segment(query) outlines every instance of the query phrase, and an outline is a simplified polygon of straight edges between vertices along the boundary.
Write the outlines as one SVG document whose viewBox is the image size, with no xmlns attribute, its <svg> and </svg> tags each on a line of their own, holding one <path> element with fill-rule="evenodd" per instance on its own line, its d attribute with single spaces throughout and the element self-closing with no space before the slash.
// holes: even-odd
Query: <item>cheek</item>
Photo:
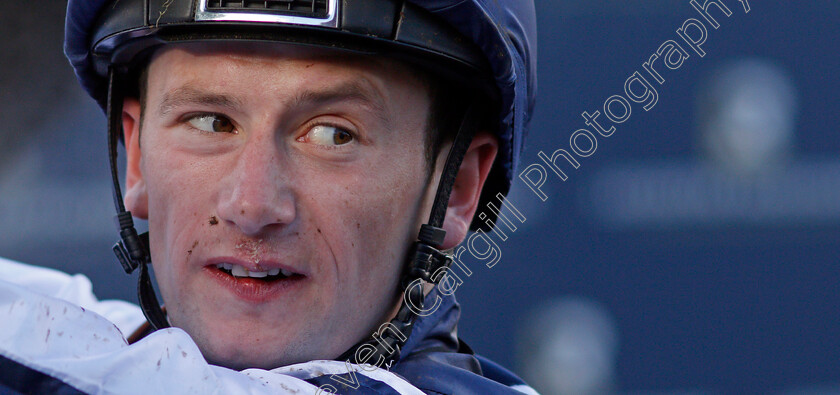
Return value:
<svg viewBox="0 0 840 395">
<path fill-rule="evenodd" d="M 150 217 L 154 215 L 161 220 L 172 221 L 180 221 L 186 216 L 197 215 L 199 210 L 207 210 L 206 204 L 214 198 L 211 192 L 214 185 L 219 184 L 219 178 L 222 173 L 222 163 L 218 160 L 209 160 L 173 147 L 184 144 L 173 138 L 166 138 L 163 133 L 157 133 L 155 139 L 148 139 L 149 146 L 145 152 L 151 152 L 143 157 L 143 171 L 149 193 Z"/>
<path fill-rule="evenodd" d="M 336 175 L 323 182 L 313 183 L 313 188 L 320 188 L 313 196 L 336 197 L 324 199 L 315 211 L 322 221 L 328 221 L 333 225 L 330 229 L 333 234 L 331 246 L 337 256 L 338 270 L 343 277 L 349 274 L 363 284 L 382 287 L 378 282 L 396 278 L 394 273 L 398 271 L 407 247 L 414 238 L 418 220 L 422 216 L 419 209 L 425 187 L 425 160 L 422 153 L 408 146 L 397 147 L 384 155 L 379 155 L 354 171 L 350 174 Z M 398 161 L 392 158 L 405 158 Z"/>
<path fill-rule="evenodd" d="M 183 169 L 163 158 L 155 158 L 153 162 L 148 160 L 145 173 L 148 192 L 149 206 L 149 222 L 150 230 L 167 231 L 166 224 L 171 221 L 179 221 L 177 214 L 183 211 L 180 200 L 185 197 L 183 185 Z"/>
<path fill-rule="evenodd" d="M 425 190 L 426 164 L 421 143 L 410 144 L 411 140 L 395 145 L 390 154 L 382 157 L 379 164 L 371 169 L 370 183 L 366 187 L 366 216 L 371 219 L 369 232 L 379 238 L 375 240 L 383 244 L 375 247 L 383 248 L 390 253 L 387 259 L 402 258 L 403 251 L 393 251 L 394 243 L 403 249 L 416 237 L 415 229 L 419 218 L 423 216 L 419 211 Z"/>
<path fill-rule="evenodd" d="M 160 153 L 144 157 L 143 170 L 148 192 L 149 215 L 148 219 L 151 245 L 158 248 L 152 248 L 152 255 L 156 270 L 161 269 L 172 272 L 177 266 L 169 265 L 165 268 L 161 267 L 163 262 L 176 262 L 186 259 L 191 245 L 197 240 L 199 235 L 194 233 L 201 223 L 200 217 L 211 208 L 208 204 L 207 184 L 200 181 L 207 179 L 197 166 L 178 153 L 151 146 L 149 152 Z"/>
</svg>

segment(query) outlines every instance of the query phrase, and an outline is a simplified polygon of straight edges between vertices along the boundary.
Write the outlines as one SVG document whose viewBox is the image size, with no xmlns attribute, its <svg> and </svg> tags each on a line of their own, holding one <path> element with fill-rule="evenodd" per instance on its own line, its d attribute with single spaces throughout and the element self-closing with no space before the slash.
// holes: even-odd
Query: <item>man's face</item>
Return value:
<svg viewBox="0 0 840 395">
<path fill-rule="evenodd" d="M 279 46 L 216 47 L 190 45 L 161 50 L 149 65 L 145 105 L 139 145 L 134 132 L 127 143 L 129 151 L 129 208 L 142 218 L 148 215 L 152 261 L 171 324 L 188 332 L 211 362 L 236 368 L 254 367 L 271 368 L 295 362 L 335 357 L 391 318 L 399 299 L 398 280 L 404 255 L 428 209 L 430 192 L 426 189 L 425 130 L 429 102 L 427 88 L 406 68 L 394 62 Z M 126 129 L 138 130 L 137 115 L 124 116 Z M 129 100 L 126 113 L 134 111 Z"/>
</svg>

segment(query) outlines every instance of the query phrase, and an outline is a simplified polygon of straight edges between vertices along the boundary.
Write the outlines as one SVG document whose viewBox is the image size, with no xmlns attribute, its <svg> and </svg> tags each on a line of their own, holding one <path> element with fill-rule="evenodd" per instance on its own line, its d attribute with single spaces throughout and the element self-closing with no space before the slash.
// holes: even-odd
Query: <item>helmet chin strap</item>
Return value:
<svg viewBox="0 0 840 395">
<path fill-rule="evenodd" d="M 122 129 L 121 119 L 123 98 L 117 90 L 117 71 L 112 66 L 109 70 L 107 109 L 109 159 L 114 203 L 117 213 L 115 220 L 119 230 L 121 240 L 114 245 L 113 250 L 124 270 L 129 274 L 139 267 L 138 296 L 141 309 L 151 326 L 156 330 L 169 327 L 169 322 L 156 296 L 149 273 L 148 266 L 151 262 L 148 233 L 138 234 L 134 226 L 131 213 L 125 209 L 119 178 L 117 160 L 117 148 Z M 450 195 L 463 158 L 477 130 L 478 122 L 478 112 L 475 106 L 470 106 L 466 111 L 447 157 L 439 182 L 428 223 L 422 225 L 417 240 L 409 251 L 400 284 L 403 290 L 409 289 L 410 285 L 418 281 L 434 284 L 438 282 L 431 277 L 439 268 L 451 266 L 452 258 L 439 250 L 443 243 L 446 232 L 441 227 L 444 221 Z M 374 347 L 387 365 L 399 359 L 401 350 L 410 334 L 417 316 L 414 311 L 423 309 L 424 294 L 423 287 L 413 286 L 402 301 L 398 314 L 389 322 L 405 336 L 401 338 L 388 330 L 380 339 L 370 339 L 356 344 L 336 359 L 356 362 L 355 351 L 366 345 Z"/>
<path fill-rule="evenodd" d="M 113 68 L 109 68 L 108 94 L 106 111 L 108 127 L 109 162 L 112 180 L 112 188 L 114 203 L 117 213 L 115 221 L 120 233 L 121 240 L 114 245 L 113 250 L 124 270 L 129 274 L 139 267 L 141 272 L 138 281 L 138 297 L 141 309 L 148 321 L 155 330 L 165 328 L 170 326 L 157 298 L 150 278 L 148 266 L 151 262 L 149 246 L 148 233 L 138 234 L 134 226 L 131 213 L 125 209 L 121 192 L 117 164 L 117 150 L 118 140 L 122 130 L 121 122 L 123 97 L 119 94 L 116 88 L 116 72 Z"/>
<path fill-rule="evenodd" d="M 422 287 L 410 285 L 419 281 L 436 285 L 440 278 L 432 279 L 433 274 L 442 267 L 449 267 L 453 261 L 451 256 L 439 250 L 444 241 L 446 231 L 442 228 L 451 192 L 465 154 L 473 139 L 478 127 L 478 112 L 475 105 L 471 105 L 466 111 L 447 157 L 440 179 L 428 222 L 421 227 L 417 240 L 409 251 L 400 284 L 403 291 L 408 290 L 396 316 L 389 323 L 404 337 L 400 337 L 393 331 L 382 331 L 382 337 L 359 342 L 339 356 L 336 360 L 362 363 L 356 356 L 359 349 L 363 347 L 373 347 L 378 355 L 383 357 L 378 365 L 390 366 L 392 362 L 399 360 L 402 348 L 411 334 L 418 311 L 423 309 L 425 295 Z"/>
</svg>

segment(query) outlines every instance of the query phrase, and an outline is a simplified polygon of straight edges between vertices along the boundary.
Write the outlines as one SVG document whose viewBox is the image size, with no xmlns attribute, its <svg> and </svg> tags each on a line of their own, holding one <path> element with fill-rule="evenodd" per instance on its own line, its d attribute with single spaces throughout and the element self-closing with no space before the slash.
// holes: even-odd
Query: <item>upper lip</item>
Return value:
<svg viewBox="0 0 840 395">
<path fill-rule="evenodd" d="M 306 274 L 295 268 L 280 263 L 276 260 L 259 258 L 258 263 L 233 257 L 215 257 L 208 259 L 205 266 L 215 266 L 219 264 L 226 263 L 242 266 L 242 267 L 251 272 L 257 272 L 268 271 L 272 269 L 281 269 L 296 274 L 306 276 Z"/>
</svg>

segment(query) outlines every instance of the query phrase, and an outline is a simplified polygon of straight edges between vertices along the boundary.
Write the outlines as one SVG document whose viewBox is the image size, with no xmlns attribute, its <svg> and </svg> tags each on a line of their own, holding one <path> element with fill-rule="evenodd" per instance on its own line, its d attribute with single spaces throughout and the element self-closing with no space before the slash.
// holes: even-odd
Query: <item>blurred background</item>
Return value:
<svg viewBox="0 0 840 395">
<path fill-rule="evenodd" d="M 624 81 L 644 64 L 666 39 L 682 42 L 675 31 L 689 18 L 701 19 L 709 29 L 702 59 L 687 47 L 690 56 L 678 70 L 659 69 L 666 82 L 655 84 L 659 102 L 647 112 L 634 103 L 632 115 L 608 138 L 599 137 L 596 153 L 580 160 L 580 169 L 564 168 L 569 178 L 565 183 L 550 173 L 543 190 L 549 196 L 545 203 L 519 182 L 509 198 L 528 220 L 499 245 L 504 256 L 492 269 L 467 260 L 474 274 L 457 290 L 464 312 L 459 334 L 478 352 L 514 369 L 544 394 L 840 394 L 840 286 L 840 144 L 838 103 L 840 56 L 840 5 L 831 1 L 752 3 L 748 15 L 739 0 L 723 0 L 733 13 L 728 18 L 712 11 L 721 27 L 714 31 L 687 1 L 593 0 L 580 2 L 541 0 L 537 2 L 539 29 L 539 98 L 522 164 L 538 163 L 537 153 L 569 148 L 569 136 L 584 125 L 581 113 L 601 110 L 606 98 L 623 92 Z M 6 3 L 0 21 L 0 165 L 0 256 L 90 276 L 99 297 L 135 300 L 134 278 L 125 275 L 109 250 L 116 238 L 109 194 L 104 117 L 91 99 L 81 92 L 61 51 L 64 3 L 51 0 Z"/>
</svg>

